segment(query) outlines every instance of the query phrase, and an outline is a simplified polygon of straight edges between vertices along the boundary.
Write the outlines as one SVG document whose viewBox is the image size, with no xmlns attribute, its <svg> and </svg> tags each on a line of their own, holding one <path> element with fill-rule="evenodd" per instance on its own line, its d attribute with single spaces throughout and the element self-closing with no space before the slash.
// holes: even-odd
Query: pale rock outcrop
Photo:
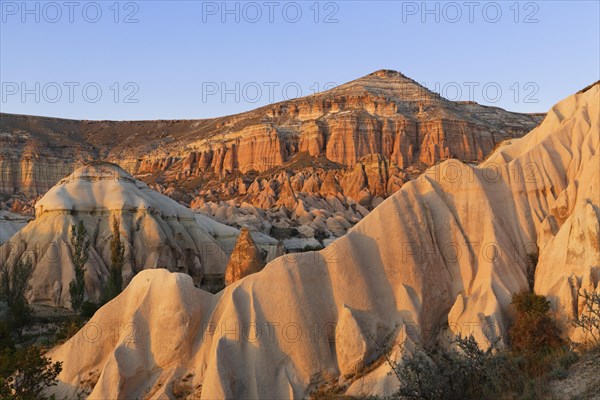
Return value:
<svg viewBox="0 0 600 400">
<path fill-rule="evenodd" d="M 371 322 L 369 314 L 358 310 L 353 310 L 345 305 L 342 306 L 335 332 L 335 344 L 339 347 L 338 358 L 338 364 L 341 375 L 349 376 L 355 374 L 361 370 L 371 361 L 373 361 L 374 355 L 378 355 L 377 343 L 372 339 L 377 336 L 376 325 Z"/>
<path fill-rule="evenodd" d="M 123 272 L 126 283 L 139 271 L 151 268 L 161 268 L 189 273 L 200 286 L 204 274 L 223 274 L 227 259 L 218 243 L 197 223 L 193 212 L 169 198 L 149 189 L 147 185 L 135 179 L 115 164 L 99 163 L 80 168 L 62 180 L 36 203 L 36 218 L 10 238 L 0 249 L 0 262 L 9 262 L 27 257 L 32 258 L 34 269 L 28 298 L 31 302 L 63 307 L 69 307 L 69 284 L 74 277 L 70 245 L 71 226 L 83 221 L 91 242 L 89 259 L 86 265 L 86 292 L 90 299 L 97 300 L 108 274 L 113 217 L 118 220 L 121 237 L 125 242 L 125 263 Z"/>
<path fill-rule="evenodd" d="M 287 197 L 287 201 L 278 200 L 274 207 L 266 210 L 262 208 L 260 202 L 246 203 L 239 203 L 235 201 L 225 202 L 207 202 L 200 198 L 195 199 L 192 203 L 194 210 L 224 224 L 239 228 L 243 226 L 251 227 L 253 232 L 258 232 L 280 239 L 291 239 L 292 231 L 296 230 L 299 234 L 298 238 L 309 240 L 311 244 L 316 238 L 331 239 L 341 236 L 354 224 L 368 214 L 368 210 L 359 204 L 344 196 L 323 195 L 318 192 L 320 187 L 316 187 L 317 193 L 295 192 L 293 197 Z M 335 232 L 328 228 L 324 221 L 335 216 L 342 224 L 336 223 Z M 287 248 L 288 252 L 297 248 Z M 287 185 L 284 180 L 283 187 Z M 321 242 L 318 247 L 323 247 Z"/>
<path fill-rule="evenodd" d="M 180 370 L 173 367 L 184 361 L 196 349 L 196 334 L 205 328 L 211 309 L 215 306 L 217 298 L 194 287 L 193 279 L 187 274 L 171 273 L 164 269 L 150 271 L 140 271 L 122 294 L 102 307 L 109 312 L 96 313 L 84 328 L 69 340 L 63 348 L 50 353 L 52 357 L 64 359 L 62 375 L 75 377 L 85 384 L 69 391 L 68 398 L 75 398 L 79 395 L 90 395 L 89 399 L 146 398 L 164 398 L 173 394 L 172 382 L 179 382 L 189 374 L 194 374 L 193 370 Z M 145 383 L 153 384 L 153 390 L 147 390 Z M 77 348 L 78 352 L 67 351 Z M 162 326 L 158 331 L 154 326 Z"/>
</svg>

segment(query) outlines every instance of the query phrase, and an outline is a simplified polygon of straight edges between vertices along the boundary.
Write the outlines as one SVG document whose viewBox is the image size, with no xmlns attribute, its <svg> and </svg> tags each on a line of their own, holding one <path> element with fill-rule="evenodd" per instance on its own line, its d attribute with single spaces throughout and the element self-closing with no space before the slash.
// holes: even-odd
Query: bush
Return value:
<svg viewBox="0 0 600 400">
<path fill-rule="evenodd" d="M 395 398 L 410 399 L 511 399 L 515 398 L 530 399 L 545 398 L 547 390 L 546 380 L 552 377 L 565 377 L 567 369 L 576 359 L 571 351 L 566 349 L 555 324 L 549 315 L 550 306 L 546 298 L 530 292 L 513 296 L 513 304 L 517 311 L 517 318 L 514 325 L 509 329 L 509 337 L 512 347 L 510 351 L 497 351 L 493 345 L 485 351 L 481 350 L 473 337 L 456 339 L 457 350 L 448 350 L 438 346 L 431 351 L 421 348 L 411 355 L 405 356 L 400 364 L 391 364 L 401 387 Z"/>
<path fill-rule="evenodd" d="M 78 317 L 73 318 L 68 320 L 61 324 L 55 338 L 57 343 L 62 343 L 68 340 L 72 337 L 85 325 L 85 321 Z"/>
<path fill-rule="evenodd" d="M 493 345 L 485 351 L 480 349 L 474 338 L 471 336 L 467 338 L 458 337 L 455 342 L 459 350 L 447 350 L 438 346 L 432 352 L 422 348 L 410 355 L 405 355 L 400 364 L 393 364 L 393 370 L 400 383 L 400 390 L 395 394 L 394 398 L 408 399 L 457 400 L 477 398 L 489 399 L 496 398 L 514 385 L 514 381 L 510 377 L 518 374 L 518 364 L 504 355 L 495 355 Z"/>
<path fill-rule="evenodd" d="M 91 318 L 99 308 L 100 307 L 98 304 L 88 301 L 84 301 L 81 307 L 80 312 L 81 316 L 87 319 Z"/>
<path fill-rule="evenodd" d="M 564 377 L 567 369 L 576 360 L 571 353 L 559 351 L 545 354 L 549 368 L 544 376 L 532 375 L 526 358 L 516 352 L 508 351 L 498 351 L 491 347 L 485 351 L 481 350 L 473 338 L 457 338 L 458 351 L 438 347 L 431 351 L 421 348 L 414 353 L 405 355 L 400 363 L 389 362 L 400 384 L 400 390 L 391 397 L 395 399 L 430 400 L 446 400 L 479 399 L 483 400 L 514 399 L 544 399 L 549 397 L 547 381 L 552 378 Z"/>
<path fill-rule="evenodd" d="M 550 306 L 548 300 L 543 296 L 530 292 L 526 292 L 521 294 L 514 294 L 512 302 L 517 311 L 517 317 L 513 325 L 509 331 L 509 338 L 513 350 L 529 355 L 533 355 L 559 348 L 564 344 L 560 337 L 558 328 L 549 315 Z"/>
<path fill-rule="evenodd" d="M 180 400 L 187 399 L 193 392 L 193 388 L 191 384 L 187 382 L 186 378 L 181 380 L 182 381 L 177 381 L 172 383 L 171 387 L 171 391 L 174 398 Z"/>
</svg>

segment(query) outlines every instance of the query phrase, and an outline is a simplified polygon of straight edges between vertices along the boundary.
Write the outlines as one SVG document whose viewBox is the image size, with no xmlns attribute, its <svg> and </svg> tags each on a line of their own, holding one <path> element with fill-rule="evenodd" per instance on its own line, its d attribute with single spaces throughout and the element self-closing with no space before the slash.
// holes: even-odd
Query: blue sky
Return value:
<svg viewBox="0 0 600 400">
<path fill-rule="evenodd" d="M 355 79 L 382 68 L 397 70 L 451 99 L 470 100 L 523 112 L 544 111 L 563 98 L 600 78 L 600 10 L 598 1 L 473 2 L 369 1 L 268 1 L 246 2 L 167 1 L 27 2 L 0 0 L 0 108 L 4 112 L 87 119 L 162 119 L 215 117 L 249 110 L 268 103 L 307 94 Z"/>
</svg>

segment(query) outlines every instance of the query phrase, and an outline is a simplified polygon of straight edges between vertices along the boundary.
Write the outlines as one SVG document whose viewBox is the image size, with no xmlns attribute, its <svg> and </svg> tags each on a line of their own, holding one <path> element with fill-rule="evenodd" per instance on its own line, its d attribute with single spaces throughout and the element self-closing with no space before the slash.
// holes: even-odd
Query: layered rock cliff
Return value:
<svg viewBox="0 0 600 400">
<path fill-rule="evenodd" d="M 249 112 L 220 118 L 192 121 L 144 121 L 136 122 L 78 121 L 5 114 L 0 114 L 0 194 L 11 195 L 22 193 L 31 198 L 42 195 L 60 179 L 84 161 L 95 160 L 112 161 L 158 190 L 186 204 L 191 204 L 194 200 L 214 202 L 233 200 L 237 207 L 245 202 L 263 210 L 284 207 L 288 213 L 301 206 L 297 195 L 302 194 L 316 201 L 335 195 L 347 211 L 356 203 L 370 209 L 399 189 L 406 180 L 417 175 L 427 167 L 449 158 L 457 158 L 466 162 L 479 162 L 502 140 L 521 136 L 538 124 L 543 116 L 513 113 L 497 108 L 446 100 L 398 72 L 383 70 L 325 92 L 260 108 Z M 321 231 L 321 236 L 336 235 L 328 229 Z M 325 212 L 334 213 L 342 210 L 326 207 Z M 351 209 L 347 221 L 354 223 Z"/>
<path fill-rule="evenodd" d="M 194 288 L 191 277 L 160 271 L 143 271 L 118 298 L 105 305 L 71 341 L 49 352 L 52 358 L 64 362 L 56 394 L 71 396 L 86 390 L 91 399 L 118 398 L 163 398 L 173 395 L 173 389 L 185 384 L 202 398 L 304 398 L 321 385 L 333 382 L 349 396 L 388 395 L 399 385 L 387 364 L 373 364 L 387 345 L 407 344 L 425 343 L 457 334 L 473 334 L 483 346 L 493 339 L 503 342 L 513 314 L 511 295 L 532 289 L 549 298 L 564 336 L 579 340 L 581 333 L 568 322 L 583 311 L 577 300 L 577 287 L 598 292 L 600 253 L 600 84 L 553 106 L 543 123 L 523 138 L 499 148 L 478 168 L 453 159 L 444 162 L 403 186 L 342 237 L 321 251 L 280 256 L 259 272 L 239 280 L 215 296 Z M 114 339 L 112 335 L 90 340 L 87 332 L 114 325 L 130 327 Z M 387 357 L 402 363 L 400 352 L 393 350 Z M 90 376 L 95 377 L 88 388 L 80 383 Z M 539 255 L 539 262 L 531 265 L 531 254 Z"/>
</svg>

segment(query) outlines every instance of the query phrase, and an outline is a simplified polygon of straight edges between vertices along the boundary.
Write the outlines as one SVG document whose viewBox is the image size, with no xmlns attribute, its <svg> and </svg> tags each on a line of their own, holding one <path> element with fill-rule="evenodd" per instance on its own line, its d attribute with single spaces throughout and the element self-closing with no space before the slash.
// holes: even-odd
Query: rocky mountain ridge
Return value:
<svg viewBox="0 0 600 400">
<path fill-rule="evenodd" d="M 265 212 L 265 218 L 256 220 L 256 227 L 268 234 L 272 227 L 291 228 L 299 225 L 293 211 L 320 203 L 328 221 L 336 214 L 352 225 L 364 215 L 356 210 L 356 204 L 370 210 L 426 168 L 448 158 L 457 158 L 466 162 L 480 162 L 499 143 L 508 138 L 520 137 L 540 122 L 543 114 L 520 114 L 467 102 L 453 102 L 443 98 L 396 71 L 381 70 L 328 91 L 259 108 L 252 111 L 225 117 L 192 121 L 79 121 L 6 114 L 0 114 L 0 192 L 11 206 L 16 195 L 21 201 L 17 205 L 41 195 L 80 164 L 95 160 L 114 162 L 152 187 L 185 204 L 194 206 L 218 218 L 211 205 L 230 200 L 230 215 L 239 216 L 243 203 Z M 340 236 L 348 227 L 329 228 L 318 223 L 311 226 L 313 237 Z M 232 223 L 231 218 L 221 222 Z"/>
</svg>

